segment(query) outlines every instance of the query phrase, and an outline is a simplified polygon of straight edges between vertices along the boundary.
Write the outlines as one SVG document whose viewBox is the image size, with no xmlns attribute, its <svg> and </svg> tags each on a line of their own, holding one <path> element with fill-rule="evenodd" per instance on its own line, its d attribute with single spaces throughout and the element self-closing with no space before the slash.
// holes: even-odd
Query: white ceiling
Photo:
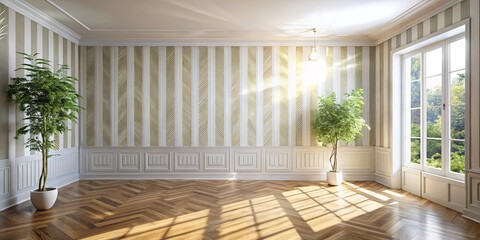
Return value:
<svg viewBox="0 0 480 240">
<path fill-rule="evenodd" d="M 376 41 L 390 25 L 401 24 L 409 18 L 417 16 L 419 12 L 424 13 L 450 0 L 243 0 L 239 1 L 231 0 L 43 0 L 24 0 L 80 35 L 82 40 L 169 40 L 278 40 L 296 40 L 314 37 L 311 29 L 317 28 L 317 40 L 331 39 Z"/>
</svg>

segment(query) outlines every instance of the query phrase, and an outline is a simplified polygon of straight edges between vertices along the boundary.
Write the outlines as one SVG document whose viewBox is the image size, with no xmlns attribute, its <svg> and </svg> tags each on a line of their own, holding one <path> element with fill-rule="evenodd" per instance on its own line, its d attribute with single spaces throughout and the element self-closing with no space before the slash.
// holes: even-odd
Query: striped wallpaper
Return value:
<svg viewBox="0 0 480 240">
<path fill-rule="evenodd" d="M 4 35 L 4 37 L 0 42 L 0 159 L 7 159 L 8 157 L 8 110 L 7 97 L 6 92 L 2 89 L 6 89 L 8 82 L 8 37 Z M 5 17 L 8 22 L 8 9 L 4 5 L 0 4 L 0 13 L 4 12 L 0 17 L 1 18 Z"/>
<path fill-rule="evenodd" d="M 376 146 L 390 148 L 391 146 L 391 133 L 392 135 L 391 116 L 392 112 L 390 106 L 392 100 L 391 98 L 392 74 L 390 73 L 391 65 L 391 51 L 411 43 L 417 40 L 427 36 L 453 24 L 468 18 L 469 18 L 469 13 L 470 0 L 464 0 L 429 18 L 415 25 L 403 32 L 380 44 L 375 47 L 375 89 L 377 89 L 373 108 L 377 109 L 375 116 L 375 130 L 376 128 L 375 138 Z"/>
<path fill-rule="evenodd" d="M 107 46 L 81 47 L 80 49 L 80 72 L 85 111 L 82 115 L 82 146 L 211 146 L 307 146 L 316 145 L 316 141 L 310 129 L 311 114 L 317 103 L 317 96 L 336 92 L 340 98 L 346 92 L 356 88 L 364 88 L 366 100 L 364 116 L 372 126 L 374 109 L 370 107 L 374 96 L 374 73 L 375 47 L 319 47 L 320 62 L 307 62 L 310 47 L 292 46 L 285 47 L 271 46 L 248 47 L 244 46 L 175 46 Z M 367 131 L 364 136 L 352 145 L 375 145 Z"/>
<path fill-rule="evenodd" d="M 24 52 L 30 54 L 39 53 L 40 57 L 50 60 L 55 71 L 60 64 L 66 64 L 70 66 L 69 74 L 73 76 L 78 76 L 78 49 L 77 45 L 48 29 L 11 9 L 6 8 L 0 4 L 0 9 L 7 9 L 8 27 L 8 35 L 0 42 L 0 54 L 2 54 L 0 68 L 2 71 L 0 76 L 8 76 L 0 78 L 1 89 L 5 89 L 9 78 L 17 76 L 23 76 L 24 73 L 13 71 L 23 63 L 23 57 L 14 52 Z M 6 111 L 7 114 L 0 114 L 0 159 L 8 157 L 8 142 L 13 140 L 8 139 L 8 132 L 13 130 L 8 128 L 8 105 L 0 105 L 0 111 Z M 78 146 L 77 131 L 77 124 L 70 122 L 72 130 L 55 137 L 58 145 L 58 149 L 63 149 Z M 21 137 L 17 140 L 16 149 L 16 156 L 26 156 L 31 154 L 29 150 L 24 148 L 25 137 Z M 0 91 L 0 104 L 6 104 L 2 99 L 6 99 L 4 91 Z M 18 122 L 23 117 L 22 113 L 17 112 L 15 122 Z M 8 50 L 4 51 L 6 46 L 8 46 Z M 6 74 L 5 69 L 8 69 Z"/>
</svg>

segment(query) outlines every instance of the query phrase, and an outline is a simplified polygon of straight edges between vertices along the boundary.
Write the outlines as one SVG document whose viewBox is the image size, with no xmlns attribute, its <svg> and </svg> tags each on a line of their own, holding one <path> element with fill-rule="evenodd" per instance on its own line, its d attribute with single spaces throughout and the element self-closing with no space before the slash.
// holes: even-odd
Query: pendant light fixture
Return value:
<svg viewBox="0 0 480 240">
<path fill-rule="evenodd" d="M 309 55 L 309 61 L 316 61 L 318 57 L 316 46 L 316 28 L 313 28 L 312 30 L 314 34 L 314 43 L 312 48 L 311 49 L 311 53 Z"/>
</svg>

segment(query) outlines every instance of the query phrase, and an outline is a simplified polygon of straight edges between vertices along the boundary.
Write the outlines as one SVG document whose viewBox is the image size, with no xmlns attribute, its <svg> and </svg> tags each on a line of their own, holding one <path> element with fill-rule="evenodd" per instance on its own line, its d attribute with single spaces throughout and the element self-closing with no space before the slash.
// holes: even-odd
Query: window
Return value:
<svg viewBox="0 0 480 240">
<path fill-rule="evenodd" d="M 403 143 L 405 160 L 404 165 L 421 169 L 429 172 L 461 179 L 465 170 L 465 63 L 465 38 L 462 34 L 407 54 L 402 55 L 404 92 L 403 112 L 405 131 Z"/>
</svg>

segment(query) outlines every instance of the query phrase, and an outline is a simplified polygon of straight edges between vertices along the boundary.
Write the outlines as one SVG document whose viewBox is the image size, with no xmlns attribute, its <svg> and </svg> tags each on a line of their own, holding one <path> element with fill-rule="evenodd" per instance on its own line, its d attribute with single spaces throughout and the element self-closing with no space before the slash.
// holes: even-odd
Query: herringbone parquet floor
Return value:
<svg viewBox="0 0 480 240">
<path fill-rule="evenodd" d="M 153 180 L 94 180 L 76 182 L 60 189 L 58 199 L 53 209 L 38 212 L 27 202 L 0 212 L 0 239 L 265 239 L 450 239 L 480 239 L 480 224 L 461 217 L 460 213 L 448 209 L 400 190 L 392 190 L 372 182 L 346 182 L 341 186 L 333 187 L 321 182 L 289 181 Z"/>
</svg>

